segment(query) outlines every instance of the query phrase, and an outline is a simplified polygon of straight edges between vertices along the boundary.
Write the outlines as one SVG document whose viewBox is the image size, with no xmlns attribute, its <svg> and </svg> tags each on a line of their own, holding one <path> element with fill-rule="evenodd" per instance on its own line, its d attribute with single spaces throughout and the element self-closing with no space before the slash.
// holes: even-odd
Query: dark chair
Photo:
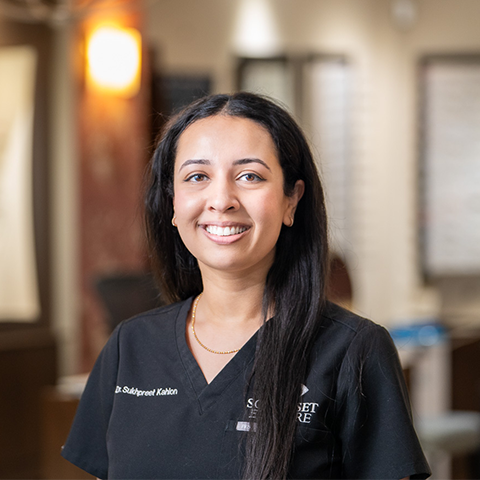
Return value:
<svg viewBox="0 0 480 480">
<path fill-rule="evenodd" d="M 96 290 L 100 297 L 103 304 L 109 315 L 108 323 L 111 331 L 122 321 L 142 312 L 161 306 L 164 304 L 159 291 L 151 274 L 141 273 L 137 274 L 118 274 L 98 277 L 94 282 Z"/>
</svg>

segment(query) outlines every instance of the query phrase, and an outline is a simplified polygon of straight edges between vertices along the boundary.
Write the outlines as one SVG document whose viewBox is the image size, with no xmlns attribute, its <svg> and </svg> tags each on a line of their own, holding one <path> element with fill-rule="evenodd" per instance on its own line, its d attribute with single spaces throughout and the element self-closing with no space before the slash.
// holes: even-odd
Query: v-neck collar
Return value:
<svg viewBox="0 0 480 480">
<path fill-rule="evenodd" d="M 188 345 L 186 339 L 186 326 L 187 318 L 193 299 L 193 297 L 184 302 L 179 311 L 176 320 L 176 338 L 178 351 L 190 382 L 193 392 L 199 403 L 200 413 L 209 408 L 216 403 L 218 399 L 232 382 L 240 375 L 244 375 L 246 381 L 250 371 L 249 365 L 253 362 L 256 344 L 257 332 L 253 335 L 215 377 L 210 383 L 207 382 L 203 373 Z"/>
</svg>

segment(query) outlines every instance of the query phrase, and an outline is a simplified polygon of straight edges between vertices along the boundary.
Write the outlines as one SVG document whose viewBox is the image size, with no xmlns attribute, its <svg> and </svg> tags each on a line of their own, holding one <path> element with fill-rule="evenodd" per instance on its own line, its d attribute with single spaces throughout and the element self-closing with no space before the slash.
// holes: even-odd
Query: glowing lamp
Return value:
<svg viewBox="0 0 480 480">
<path fill-rule="evenodd" d="M 139 33 L 136 29 L 104 26 L 98 28 L 92 32 L 87 41 L 87 83 L 90 88 L 127 97 L 133 96 L 138 92 L 140 85 L 141 51 L 141 38 Z"/>
</svg>

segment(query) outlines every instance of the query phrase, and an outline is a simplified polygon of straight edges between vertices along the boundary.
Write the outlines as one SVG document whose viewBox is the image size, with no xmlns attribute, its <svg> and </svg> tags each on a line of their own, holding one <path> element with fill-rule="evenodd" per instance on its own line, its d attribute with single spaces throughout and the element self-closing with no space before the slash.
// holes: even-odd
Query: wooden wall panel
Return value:
<svg viewBox="0 0 480 480">
<path fill-rule="evenodd" d="M 6 342 L 4 337 L 0 343 L 0 383 L 2 390 L 0 397 L 0 478 L 6 479 L 29 478 L 40 478 L 41 414 L 40 400 L 43 388 L 56 383 L 56 352 L 54 340 L 45 330 L 39 330 L 29 337 L 22 339 L 21 344 L 16 339 Z"/>
</svg>

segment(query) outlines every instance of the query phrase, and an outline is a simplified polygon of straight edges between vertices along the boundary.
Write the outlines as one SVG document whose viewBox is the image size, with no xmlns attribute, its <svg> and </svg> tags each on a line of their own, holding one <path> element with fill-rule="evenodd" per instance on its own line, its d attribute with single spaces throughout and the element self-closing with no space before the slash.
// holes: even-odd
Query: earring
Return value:
<svg viewBox="0 0 480 480">
<path fill-rule="evenodd" d="M 172 220 L 171 221 L 172 225 L 175 227 L 177 227 L 176 220 L 176 216 L 173 216 Z"/>
</svg>

